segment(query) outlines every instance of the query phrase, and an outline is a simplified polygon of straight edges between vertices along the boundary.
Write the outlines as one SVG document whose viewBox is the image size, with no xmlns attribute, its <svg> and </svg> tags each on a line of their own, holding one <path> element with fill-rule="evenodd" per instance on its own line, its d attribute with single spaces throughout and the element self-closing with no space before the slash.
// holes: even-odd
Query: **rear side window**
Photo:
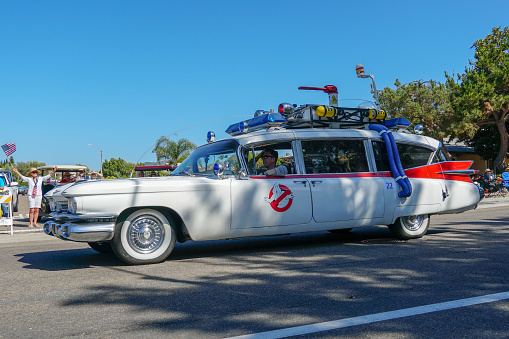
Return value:
<svg viewBox="0 0 509 339">
<path fill-rule="evenodd" d="M 384 171 L 391 171 L 387 153 L 386 146 L 384 142 L 376 141 L 372 141 L 372 143 L 374 155 L 377 171 L 381 172 Z"/>
<path fill-rule="evenodd" d="M 363 172 L 369 172 L 369 170 L 363 140 L 315 140 L 311 141 L 301 141 L 306 174 L 327 173 L 340 173 Z"/>
<path fill-rule="evenodd" d="M 434 151 L 424 147 L 409 144 L 397 143 L 398 151 L 403 168 L 405 169 L 423 166 L 428 164 Z M 385 143 L 381 141 L 373 141 L 372 143 L 377 171 L 391 171 Z"/>
<path fill-rule="evenodd" d="M 397 145 L 402 165 L 404 169 L 409 168 L 417 167 L 427 165 L 429 162 L 433 153 L 433 150 L 426 148 L 414 145 L 406 144 L 402 144 L 398 143 Z"/>
</svg>

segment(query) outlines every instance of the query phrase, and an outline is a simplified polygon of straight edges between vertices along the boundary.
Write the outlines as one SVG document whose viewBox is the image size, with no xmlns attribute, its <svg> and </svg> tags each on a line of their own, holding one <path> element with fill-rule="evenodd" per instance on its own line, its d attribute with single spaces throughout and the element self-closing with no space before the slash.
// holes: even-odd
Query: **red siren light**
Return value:
<svg viewBox="0 0 509 339">
<path fill-rule="evenodd" d="M 282 103 L 278 105 L 278 113 L 285 115 L 285 114 L 289 114 L 293 113 L 294 109 L 294 107 L 292 104 L 286 103 Z"/>
<path fill-rule="evenodd" d="M 333 85 L 327 85 L 323 87 L 311 87 L 301 86 L 297 89 L 302 90 L 320 90 L 326 93 L 338 93 L 337 87 Z"/>
</svg>

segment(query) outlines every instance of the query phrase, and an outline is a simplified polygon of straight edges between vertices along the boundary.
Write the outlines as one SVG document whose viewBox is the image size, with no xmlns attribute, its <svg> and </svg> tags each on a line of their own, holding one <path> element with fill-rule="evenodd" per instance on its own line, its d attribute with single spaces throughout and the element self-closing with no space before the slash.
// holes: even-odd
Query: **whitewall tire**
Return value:
<svg viewBox="0 0 509 339">
<path fill-rule="evenodd" d="M 176 232 L 173 224 L 165 215 L 158 211 L 151 209 L 140 209 L 129 215 L 125 221 L 116 225 L 115 229 L 115 233 L 112 244 L 112 248 L 115 254 L 123 261 L 129 264 L 147 264 L 160 262 L 165 260 L 173 250 L 176 240 Z"/>
<path fill-rule="evenodd" d="M 397 238 L 405 240 L 410 239 L 419 238 L 423 236 L 427 233 L 429 227 L 430 219 L 429 215 L 414 215 L 412 216 L 403 216 L 398 218 L 394 224 L 388 226 L 393 236 Z"/>
</svg>

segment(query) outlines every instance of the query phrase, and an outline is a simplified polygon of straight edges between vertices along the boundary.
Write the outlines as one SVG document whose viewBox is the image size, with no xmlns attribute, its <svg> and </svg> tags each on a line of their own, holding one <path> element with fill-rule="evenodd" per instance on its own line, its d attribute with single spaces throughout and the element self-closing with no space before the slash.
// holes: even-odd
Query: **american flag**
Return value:
<svg viewBox="0 0 509 339">
<path fill-rule="evenodd" d="M 6 156 L 10 156 L 12 154 L 16 151 L 16 147 L 15 143 L 8 143 L 1 146 L 2 150 L 5 152 Z"/>
</svg>

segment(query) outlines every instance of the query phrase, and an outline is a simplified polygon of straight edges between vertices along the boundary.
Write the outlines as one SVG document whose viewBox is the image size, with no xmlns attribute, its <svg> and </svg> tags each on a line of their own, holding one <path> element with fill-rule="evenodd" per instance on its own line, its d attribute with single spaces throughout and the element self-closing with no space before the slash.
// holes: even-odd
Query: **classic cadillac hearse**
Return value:
<svg viewBox="0 0 509 339">
<path fill-rule="evenodd" d="M 113 251 L 121 260 L 131 264 L 155 263 L 165 260 L 173 250 L 176 241 L 225 239 L 316 231 L 347 231 L 353 228 L 374 225 L 387 225 L 394 236 L 403 239 L 420 238 L 427 232 L 432 214 L 456 213 L 475 208 L 483 195 L 470 179 L 470 161 L 445 161 L 438 140 L 400 130 L 409 126 L 407 119 L 386 119 L 384 111 L 374 108 L 344 108 L 331 105 L 280 105 L 277 113 L 257 111 L 252 119 L 231 125 L 227 131 L 232 137 L 214 142 L 214 134 L 209 131 L 208 144 L 197 148 L 170 176 L 78 182 L 58 192 L 50 191 L 46 196 L 50 203 L 54 219 L 45 223 L 44 232 L 66 240 L 88 242 L 91 247 L 101 252 Z M 278 151 L 278 165 L 286 167 L 285 175 L 266 174 L 266 168 L 260 168 L 259 154 L 266 149 Z"/>
</svg>

